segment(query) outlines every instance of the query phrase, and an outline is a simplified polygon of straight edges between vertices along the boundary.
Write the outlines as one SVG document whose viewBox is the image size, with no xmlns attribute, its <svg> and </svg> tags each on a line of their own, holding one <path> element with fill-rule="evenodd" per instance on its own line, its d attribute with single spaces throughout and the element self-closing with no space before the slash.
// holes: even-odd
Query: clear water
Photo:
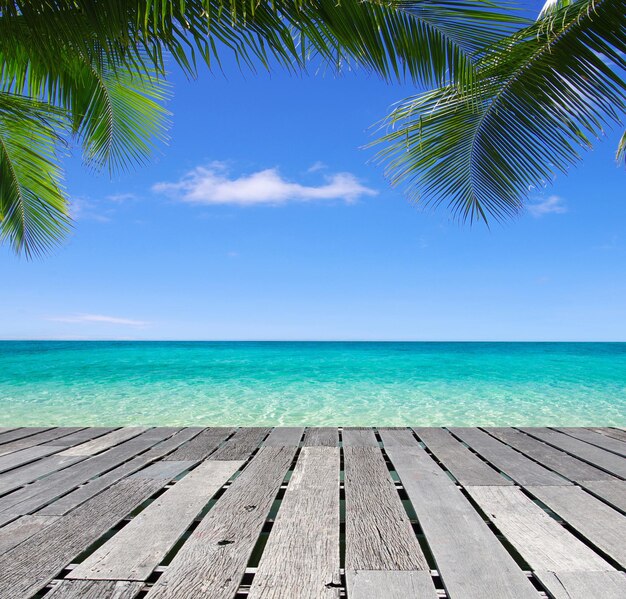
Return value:
<svg viewBox="0 0 626 599">
<path fill-rule="evenodd" d="M 626 343 L 376 343 L 104 342 L 0 342 L 0 426 L 15 425 L 342 425 L 619 425 L 626 426 Z"/>
</svg>

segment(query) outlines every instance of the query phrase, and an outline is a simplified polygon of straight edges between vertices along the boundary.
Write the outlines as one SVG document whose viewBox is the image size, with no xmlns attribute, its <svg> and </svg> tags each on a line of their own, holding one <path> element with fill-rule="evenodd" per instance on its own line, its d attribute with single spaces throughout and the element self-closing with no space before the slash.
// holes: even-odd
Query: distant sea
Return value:
<svg viewBox="0 0 626 599">
<path fill-rule="evenodd" d="M 71 425 L 329 425 L 428 426 L 451 425 L 609 425 L 626 426 L 626 343 L 563 343 L 229 342 L 38 342 L 0 341 L 0 426 Z"/>
</svg>

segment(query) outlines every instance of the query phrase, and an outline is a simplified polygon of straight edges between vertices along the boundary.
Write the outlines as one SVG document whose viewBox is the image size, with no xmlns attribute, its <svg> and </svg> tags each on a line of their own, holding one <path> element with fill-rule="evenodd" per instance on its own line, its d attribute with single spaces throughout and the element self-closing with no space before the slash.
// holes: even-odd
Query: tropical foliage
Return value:
<svg viewBox="0 0 626 599">
<path fill-rule="evenodd" d="M 581 159 L 582 151 L 589 149 L 611 126 L 621 126 L 626 110 L 626 0 L 569 0 L 565 2 L 549 2 L 537 22 L 475 53 L 476 77 L 471 86 L 452 82 L 403 101 L 383 123 L 387 130 L 380 140 L 386 146 L 378 153 L 393 184 L 404 184 L 415 199 L 428 205 L 447 204 L 456 216 L 464 220 L 501 219 L 518 213 L 523 208 L 524 199 Z M 617 160 L 626 164 L 626 132 L 620 141 Z"/>
<path fill-rule="evenodd" d="M 165 138 L 167 88 L 164 81 L 166 60 L 169 55 L 191 76 L 200 61 L 218 69 L 224 52 L 233 52 L 241 66 L 254 69 L 281 66 L 288 69 L 303 69 L 311 59 L 337 70 L 361 66 L 390 80 L 405 77 L 435 86 L 453 81 L 469 86 L 475 75 L 473 58 L 478 50 L 508 34 L 515 20 L 493 10 L 487 0 L 419 0 L 415 1 L 337 0 L 182 0 L 174 2 L 137 0 L 0 0 L 0 240 L 7 240 L 15 250 L 29 256 L 40 253 L 63 238 L 71 223 L 60 158 L 75 145 L 82 147 L 86 164 L 115 171 L 145 160 L 156 141 Z"/>
</svg>

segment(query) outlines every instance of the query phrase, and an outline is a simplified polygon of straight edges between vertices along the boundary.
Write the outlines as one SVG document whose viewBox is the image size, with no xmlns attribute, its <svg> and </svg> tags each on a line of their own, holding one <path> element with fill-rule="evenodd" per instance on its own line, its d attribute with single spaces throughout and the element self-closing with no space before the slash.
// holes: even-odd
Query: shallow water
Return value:
<svg viewBox="0 0 626 599">
<path fill-rule="evenodd" d="M 626 425 L 626 343 L 350 343 L 170 342 L 0 342 L 0 426 L 57 425 L 329 425 L 428 426 L 451 425 Z"/>
</svg>

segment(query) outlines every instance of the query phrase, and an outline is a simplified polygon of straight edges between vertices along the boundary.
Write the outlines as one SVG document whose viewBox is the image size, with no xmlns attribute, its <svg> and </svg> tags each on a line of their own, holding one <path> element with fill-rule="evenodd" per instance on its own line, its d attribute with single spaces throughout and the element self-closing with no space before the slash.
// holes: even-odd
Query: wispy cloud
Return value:
<svg viewBox="0 0 626 599">
<path fill-rule="evenodd" d="M 177 182 L 162 182 L 153 186 L 153 191 L 165 194 L 185 202 L 207 205 L 222 205 L 226 204 L 244 206 L 275 205 L 283 205 L 290 202 L 299 202 L 333 200 L 341 200 L 349 203 L 355 202 L 359 197 L 376 195 L 378 191 L 364 186 L 352 173 L 339 173 L 325 177 L 324 182 L 316 186 L 305 185 L 285 179 L 276 168 L 267 169 L 233 178 L 223 166 L 214 164 L 208 167 L 199 167 L 189 172 Z"/>
<path fill-rule="evenodd" d="M 528 204 L 527 207 L 528 212 L 536 219 L 548 214 L 559 214 L 566 213 L 568 209 L 564 199 L 557 195 L 553 195 L 546 198 L 537 200 Z"/>
<path fill-rule="evenodd" d="M 327 169 L 328 168 L 326 164 L 321 161 L 317 161 L 311 165 L 307 170 L 308 173 L 312 173 Z"/>
<path fill-rule="evenodd" d="M 76 197 L 71 199 L 70 204 L 70 216 L 75 220 L 91 220 L 104 223 L 110 222 L 111 218 L 106 211 L 102 211 L 96 202 L 82 197 Z"/>
<path fill-rule="evenodd" d="M 75 315 L 50 317 L 45 320 L 67 323 L 96 323 L 120 325 L 139 327 L 145 326 L 151 323 L 145 321 L 104 315 L 90 314 L 79 314 Z"/>
<path fill-rule="evenodd" d="M 123 203 L 136 200 L 137 196 L 132 193 L 117 193 L 115 194 L 107 195 L 106 199 L 111 202 L 118 203 Z"/>
</svg>

